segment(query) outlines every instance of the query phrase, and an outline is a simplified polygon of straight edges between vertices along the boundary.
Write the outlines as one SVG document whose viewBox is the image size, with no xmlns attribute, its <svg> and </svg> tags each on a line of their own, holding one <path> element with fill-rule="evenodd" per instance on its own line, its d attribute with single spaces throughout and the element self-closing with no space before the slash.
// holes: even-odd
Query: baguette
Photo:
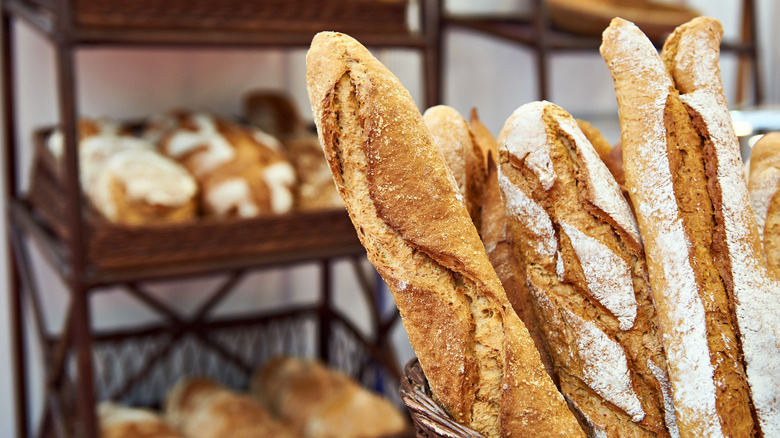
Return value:
<svg viewBox="0 0 780 438">
<path fill-rule="evenodd" d="M 316 35 L 307 56 L 307 84 L 315 123 L 333 176 L 370 260 L 388 284 L 435 398 L 456 420 L 488 436 L 584 436 L 578 424 L 543 367 L 526 328 L 512 310 L 467 211 L 458 198 L 458 187 L 410 95 L 395 77 L 358 42 L 340 33 L 324 32 Z"/>
<path fill-rule="evenodd" d="M 485 188 L 485 194 L 482 209 L 482 228 L 480 234 L 489 259 L 500 280 L 511 305 L 530 333 L 537 349 L 545 369 L 558 387 L 559 384 L 549 352 L 543 340 L 541 328 L 536 316 L 530 290 L 527 285 L 525 272 L 522 268 L 513 250 L 512 237 L 507 228 L 507 218 L 499 187 L 498 172 L 495 160 L 498 156 L 491 151 L 488 157 L 488 172 Z"/>
<path fill-rule="evenodd" d="M 516 256 L 526 274 L 543 334 L 560 381 L 561 391 L 595 435 L 612 437 L 676 435 L 676 427 L 664 356 L 647 279 L 647 271 L 638 229 L 630 208 L 617 183 L 573 118 L 561 108 L 548 102 L 534 102 L 519 107 L 507 121 L 499 136 L 499 182 L 505 203 L 508 223 Z"/>
<path fill-rule="evenodd" d="M 458 185 L 459 190 L 471 218 L 478 230 L 481 229 L 480 224 L 486 174 L 486 167 L 483 153 L 467 121 L 453 108 L 443 105 L 439 105 L 427 109 L 423 115 L 424 122 L 442 153 Z"/>
<path fill-rule="evenodd" d="M 772 437 L 779 433 L 776 387 L 770 383 L 780 379 L 780 357 L 775 339 L 779 339 L 777 306 L 772 293 L 780 290 L 768 277 L 753 216 L 749 208 L 747 191 L 738 148 L 719 77 L 718 48 L 722 31 L 718 21 L 700 17 L 678 28 L 666 41 L 661 57 L 636 25 L 616 18 L 605 32 L 601 52 L 614 79 L 620 113 L 626 182 L 645 244 L 651 285 L 668 358 L 678 424 L 682 436 L 751 436 L 759 432 Z"/>
<path fill-rule="evenodd" d="M 750 158 L 750 175 L 748 185 L 752 208 L 756 218 L 760 236 L 763 242 L 764 250 L 769 267 L 776 279 L 780 278 L 780 195 L 777 195 L 780 191 L 780 132 L 774 132 L 765 135 L 752 147 Z"/>
</svg>

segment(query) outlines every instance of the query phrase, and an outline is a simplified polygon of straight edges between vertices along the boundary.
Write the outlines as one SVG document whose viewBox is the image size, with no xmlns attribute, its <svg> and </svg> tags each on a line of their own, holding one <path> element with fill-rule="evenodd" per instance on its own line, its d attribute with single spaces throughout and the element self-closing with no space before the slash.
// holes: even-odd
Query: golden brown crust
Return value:
<svg viewBox="0 0 780 438">
<path fill-rule="evenodd" d="M 508 298 L 513 308 L 530 333 L 546 370 L 558 387 L 558 382 L 550 355 L 543 340 L 540 326 L 537 320 L 531 295 L 527 284 L 525 272 L 512 249 L 511 234 L 507 230 L 506 212 L 502 201 L 498 180 L 497 167 L 494 160 L 494 156 L 491 152 L 488 157 L 488 174 L 485 189 L 485 199 L 482 210 L 482 229 L 481 236 L 488 256 L 500 280 Z"/>
<path fill-rule="evenodd" d="M 525 436 L 581 436 L 578 425 L 544 369 L 527 331 L 513 311 L 492 268 L 465 207 L 457 199 L 458 189 L 412 99 L 399 81 L 360 44 L 343 34 L 326 32 L 316 35 L 307 57 L 307 81 L 315 122 L 336 182 L 369 257 L 393 293 L 411 341 L 437 400 L 458 420 L 491 437 L 502 435 Z"/>
<path fill-rule="evenodd" d="M 471 110 L 469 118 L 469 125 L 475 137 L 477 143 L 483 155 L 483 161 L 487 168 L 488 158 L 492 154 L 494 161 L 498 155 L 498 145 L 495 137 L 489 129 L 479 118 L 477 110 L 474 106 Z"/>
<path fill-rule="evenodd" d="M 483 152 L 466 120 L 453 108 L 443 105 L 428 108 L 423 115 L 424 122 L 442 153 L 457 183 L 469 214 L 478 230 L 481 229 L 481 211 L 484 194 L 484 187 L 486 176 L 486 167 L 483 156 Z"/>
<path fill-rule="evenodd" d="M 665 374 L 666 362 L 661 345 L 648 283 L 644 254 L 628 236 L 635 234 L 633 216 L 616 182 L 606 183 L 611 175 L 571 116 L 559 107 L 547 102 L 536 102 L 519 107 L 508 120 L 499 138 L 500 179 L 513 241 L 518 242 L 516 254 L 526 272 L 543 334 L 552 357 L 564 396 L 580 413 L 584 422 L 597 434 L 609 436 L 669 436 L 666 424 L 668 418 L 663 397 L 666 381 L 657 373 Z M 628 224 L 630 229 L 622 230 L 616 224 Z M 538 232 L 542 223 L 547 229 L 547 233 Z"/>
</svg>

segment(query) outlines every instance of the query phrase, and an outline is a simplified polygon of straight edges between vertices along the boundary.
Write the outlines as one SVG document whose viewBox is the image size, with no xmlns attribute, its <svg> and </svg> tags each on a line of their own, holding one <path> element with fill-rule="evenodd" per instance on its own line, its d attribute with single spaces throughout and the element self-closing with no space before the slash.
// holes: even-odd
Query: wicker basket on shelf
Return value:
<svg viewBox="0 0 780 438">
<path fill-rule="evenodd" d="M 83 209 L 87 262 L 102 269 L 117 270 L 176 263 L 195 263 L 199 261 L 233 257 L 253 257 L 264 254 L 272 254 L 279 259 L 286 255 L 338 250 L 355 255 L 363 250 L 346 210 L 341 209 L 306 212 L 297 212 L 244 219 L 203 218 L 187 223 L 141 226 L 131 226 L 111 223 L 85 205 Z M 28 197 L 33 212 L 53 234 L 64 241 L 68 241 L 67 201 L 64 195 L 64 169 L 45 145 L 45 140 L 53 129 L 47 128 L 34 132 L 35 154 Z"/>
<path fill-rule="evenodd" d="M 400 386 L 400 393 L 402 401 L 407 407 L 417 430 L 417 438 L 485 438 L 481 434 L 469 428 L 454 421 L 433 399 L 427 380 L 417 359 L 415 358 L 406 364 Z"/>
</svg>

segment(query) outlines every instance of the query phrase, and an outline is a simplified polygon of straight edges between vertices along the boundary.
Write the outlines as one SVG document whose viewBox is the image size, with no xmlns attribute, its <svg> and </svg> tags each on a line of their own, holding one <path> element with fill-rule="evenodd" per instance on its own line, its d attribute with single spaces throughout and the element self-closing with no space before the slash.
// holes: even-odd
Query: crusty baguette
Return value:
<svg viewBox="0 0 780 438">
<path fill-rule="evenodd" d="M 484 200 L 482 208 L 482 228 L 480 234 L 489 259 L 500 280 L 511 305 L 530 333 L 546 370 L 558 387 L 557 378 L 549 352 L 543 340 L 541 328 L 536 316 L 530 290 L 527 285 L 525 272 L 522 268 L 512 248 L 511 234 L 507 229 L 507 218 L 499 187 L 497 166 L 495 160 L 498 155 L 490 151 L 488 158 L 488 168 Z"/>
<path fill-rule="evenodd" d="M 101 402 L 97 410 L 101 438 L 182 438 L 182 436 L 167 425 L 158 413 L 147 409 L 135 408 L 110 402 Z"/>
<path fill-rule="evenodd" d="M 662 56 L 698 133 L 703 139 L 705 160 L 709 160 L 708 176 L 716 182 L 708 186 L 713 203 L 717 227 L 714 235 L 715 247 L 722 245 L 722 249 L 716 250 L 716 260 L 728 293 L 733 300 L 748 380 L 759 423 L 758 428 L 767 436 L 780 435 L 780 403 L 777 388 L 767 385 L 766 381 L 777 382 L 780 378 L 780 307 L 777 300 L 780 283 L 772 280 L 763 254 L 755 217 L 750 207 L 749 194 L 744 176 L 739 143 L 733 128 L 720 77 L 719 60 L 719 47 L 723 30 L 719 22 L 709 18 L 699 18 L 679 27 L 667 40 L 662 51 Z"/>
<path fill-rule="evenodd" d="M 573 118 L 558 106 L 545 101 L 526 104 L 517 109 L 507 121 L 499 136 L 499 182 L 505 203 L 508 223 L 516 256 L 527 276 L 544 337 L 553 360 L 563 393 L 595 435 L 613 437 L 636 436 L 669 436 L 676 433 L 671 394 L 666 375 L 666 364 L 647 278 L 647 272 L 638 229 L 632 213 L 618 185 Z"/>
<path fill-rule="evenodd" d="M 614 78 L 620 112 L 626 184 L 635 207 L 646 250 L 652 289 L 667 354 L 678 422 L 682 436 L 751 436 L 759 428 L 754 419 L 756 415 L 766 436 L 778 435 L 776 387 L 769 383 L 780 379 L 780 357 L 776 341 L 780 336 L 777 325 L 780 320 L 775 302 L 778 285 L 769 279 L 748 197 L 738 146 L 723 95 L 717 56 L 722 30 L 716 19 L 698 18 L 676 30 L 667 40 L 661 57 L 640 30 L 625 20 L 615 19 L 605 32 L 601 52 Z"/>
<path fill-rule="evenodd" d="M 527 330 L 512 310 L 465 207 L 458 200 L 458 188 L 410 95 L 390 72 L 354 39 L 340 33 L 324 32 L 315 36 L 307 56 L 307 84 L 315 123 L 335 180 L 369 258 L 393 293 L 405 327 L 436 399 L 455 419 L 488 436 L 582 436 L 582 431 L 543 367 Z"/>
<path fill-rule="evenodd" d="M 751 202 L 751 206 L 755 215 L 759 231 L 759 235 L 762 239 L 768 264 L 776 278 L 780 278 L 780 197 L 777 193 L 780 193 L 780 132 L 775 132 L 764 135 L 753 147 L 750 156 L 750 168 L 748 186 Z"/>
<path fill-rule="evenodd" d="M 477 229 L 480 230 L 481 213 L 486 175 L 486 167 L 482 151 L 468 123 L 454 108 L 443 105 L 438 105 L 427 109 L 423 115 L 423 119 L 428 129 L 432 134 L 436 144 L 442 152 L 446 162 L 452 172 L 469 214 Z"/>
<path fill-rule="evenodd" d="M 623 187 L 625 180 L 622 167 L 622 152 L 619 144 L 613 147 L 603 135 L 600 130 L 590 123 L 584 120 L 577 119 L 577 124 L 612 174 L 618 184 Z"/>
</svg>

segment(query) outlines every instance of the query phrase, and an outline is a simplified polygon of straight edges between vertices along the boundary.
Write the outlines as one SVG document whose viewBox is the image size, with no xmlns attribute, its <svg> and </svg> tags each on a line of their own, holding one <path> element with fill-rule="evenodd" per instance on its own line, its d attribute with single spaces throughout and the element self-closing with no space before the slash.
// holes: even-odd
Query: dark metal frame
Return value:
<svg viewBox="0 0 780 438">
<path fill-rule="evenodd" d="M 374 289 L 359 263 L 365 253 L 362 247 L 326 248 L 282 261 L 274 261 L 272 255 L 202 264 L 189 269 L 123 272 L 116 276 L 90 266 L 85 255 L 85 226 L 82 216 L 79 184 L 76 123 L 78 114 L 74 54 L 79 47 L 98 45 L 125 46 L 228 47 L 308 47 L 312 35 L 300 34 L 175 31 L 136 31 L 129 29 L 97 29 L 74 26 L 72 0 L 54 1 L 2 0 L 2 69 L 5 176 L 5 192 L 7 201 L 10 316 L 13 348 L 13 373 L 18 437 L 34 436 L 29 429 L 27 377 L 28 359 L 25 349 L 26 330 L 25 311 L 31 311 L 39 345 L 45 360 L 45 381 L 44 414 L 35 437 L 79 435 L 88 438 L 97 438 L 93 358 L 93 346 L 111 337 L 97 333 L 91 328 L 90 297 L 102 286 L 121 285 L 126 292 L 162 316 L 170 338 L 164 349 L 170 349 L 176 339 L 186 333 L 193 334 L 202 342 L 247 373 L 252 366 L 224 349 L 209 336 L 209 330 L 219 324 L 207 316 L 249 269 L 314 261 L 320 265 L 320 302 L 315 306 L 296 308 L 292 312 L 315 312 L 319 322 L 319 354 L 328 361 L 331 325 L 337 322 L 351 332 L 368 351 L 400 380 L 394 353 L 387 337 L 397 319 L 397 313 L 383 318 L 376 309 Z M 16 79 L 14 75 L 15 47 L 12 26 L 14 19 L 22 19 L 45 36 L 54 45 L 56 58 L 57 100 L 65 146 L 65 188 L 70 239 L 63 242 L 47 231 L 36 218 L 18 187 L 17 157 L 18 133 L 15 106 Z M 439 103 L 441 68 L 439 62 L 440 35 L 439 0 L 422 0 L 422 33 L 400 35 L 354 35 L 367 46 L 409 48 L 421 51 L 426 107 Z M 192 317 L 185 318 L 146 292 L 141 283 L 151 280 L 196 277 L 204 273 L 233 272 Z M 27 247 L 30 240 L 39 244 L 64 281 L 71 299 L 64 325 L 57 337 L 48 333 Z M 373 333 L 366 337 L 332 306 L 331 273 L 333 260 L 338 257 L 350 257 L 371 310 Z M 117 395 L 124 393 L 155 364 L 151 360 L 143 369 L 128 379 Z M 76 382 L 66 368 L 74 357 Z M 138 335 L 140 329 L 124 336 Z"/>
<path fill-rule="evenodd" d="M 538 99 L 550 99 L 550 86 L 548 82 L 550 57 L 557 52 L 569 52 L 598 51 L 602 39 L 583 37 L 556 30 L 551 24 L 547 6 L 545 0 L 533 0 L 533 9 L 530 14 L 519 16 L 486 16 L 482 17 L 450 15 L 445 14 L 441 15 L 441 26 L 462 28 L 520 44 L 533 50 L 535 61 Z M 721 52 L 733 52 L 739 57 L 737 99 L 736 105 L 745 105 L 745 86 L 752 84 L 753 104 L 758 105 L 764 103 L 764 98 L 756 24 L 756 9 L 754 0 L 742 0 L 741 41 L 722 41 Z M 440 65 L 445 65 L 446 47 L 441 50 Z M 652 42 L 659 48 L 663 45 L 663 41 Z M 749 78 L 744 72 L 750 68 Z"/>
</svg>

